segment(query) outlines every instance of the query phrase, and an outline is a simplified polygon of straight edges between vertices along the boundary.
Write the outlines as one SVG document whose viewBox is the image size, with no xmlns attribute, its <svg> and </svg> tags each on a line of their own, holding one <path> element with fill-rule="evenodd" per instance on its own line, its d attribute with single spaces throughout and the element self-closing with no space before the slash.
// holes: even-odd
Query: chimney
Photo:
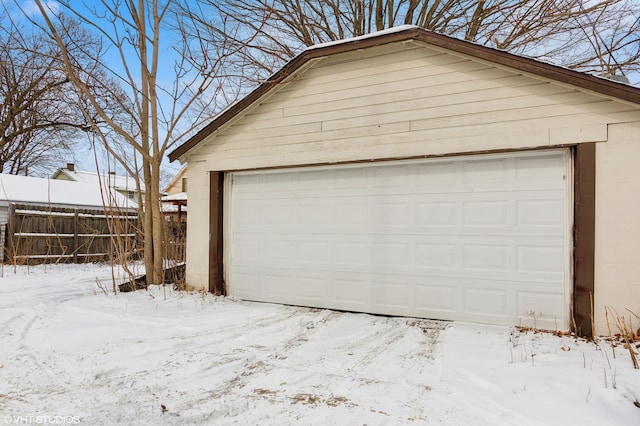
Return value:
<svg viewBox="0 0 640 426">
<path fill-rule="evenodd" d="M 66 167 L 68 171 L 73 172 L 75 171 L 75 167 L 74 163 L 67 163 Z"/>
</svg>

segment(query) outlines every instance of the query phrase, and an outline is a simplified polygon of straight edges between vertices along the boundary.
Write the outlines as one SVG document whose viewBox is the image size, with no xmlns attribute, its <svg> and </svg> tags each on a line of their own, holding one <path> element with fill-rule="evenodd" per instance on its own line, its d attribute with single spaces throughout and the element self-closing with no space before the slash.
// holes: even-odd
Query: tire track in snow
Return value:
<svg viewBox="0 0 640 426">
<path fill-rule="evenodd" d="M 283 368 L 280 362 L 292 356 L 291 352 L 302 347 L 307 343 L 312 340 L 312 336 L 331 324 L 336 319 L 342 316 L 344 312 L 303 308 L 301 319 L 300 315 L 288 316 L 289 320 L 297 320 L 296 327 L 292 335 L 285 340 L 271 346 L 252 346 L 258 352 L 250 357 L 245 356 L 240 359 L 228 360 L 230 365 L 225 366 L 235 370 L 234 374 L 228 376 L 216 383 L 215 388 L 208 390 L 205 396 L 194 403 L 199 406 L 208 406 L 211 411 L 209 419 L 230 419 L 243 414 L 257 403 L 267 403 L 273 405 L 283 403 L 295 404 L 296 398 L 303 394 L 296 392 L 291 393 L 281 389 L 276 391 L 262 389 L 257 392 L 252 384 L 273 373 L 280 374 L 284 371 L 290 371 L 295 374 L 302 375 L 298 380 L 303 380 L 307 377 L 314 376 L 316 372 Z M 350 404 L 347 399 L 340 396 L 331 395 L 321 401 L 329 406 Z M 296 385 L 289 380 L 288 386 Z M 183 414 L 188 415 L 188 407 Z"/>
<path fill-rule="evenodd" d="M 377 345 L 373 348 L 369 349 L 366 354 L 348 368 L 347 371 L 352 372 L 357 372 L 362 370 L 370 364 L 390 346 L 397 342 L 404 336 L 404 330 L 397 330 L 389 329 L 380 334 L 383 336 L 378 335 L 378 339 L 381 339 L 384 335 L 384 343 L 381 345 Z"/>
<path fill-rule="evenodd" d="M 0 328 L 0 334 L 4 334 L 5 333 L 11 336 L 14 334 L 11 330 L 12 325 L 18 321 L 20 319 L 25 316 L 25 312 L 21 311 L 12 316 L 4 322 Z"/>
<path fill-rule="evenodd" d="M 254 319 L 250 325 L 246 325 L 246 323 L 236 324 L 229 326 L 225 326 L 218 328 L 213 328 L 205 327 L 200 331 L 186 335 L 180 335 L 171 337 L 172 340 L 185 340 L 188 347 L 193 347 L 192 339 L 210 335 L 214 332 L 219 336 L 215 342 L 224 343 L 259 330 L 278 325 L 291 319 L 309 312 L 313 308 L 283 306 L 275 313 L 269 313 Z M 282 310 L 290 311 L 283 314 Z"/>
<path fill-rule="evenodd" d="M 173 376 L 172 372 L 193 368 L 198 368 L 197 378 L 211 377 L 214 387 L 203 391 L 206 396 L 193 403 L 204 404 L 218 402 L 216 412 L 220 413 L 219 401 L 227 401 L 231 395 L 239 396 L 238 401 L 244 401 L 244 396 L 249 392 L 246 388 L 255 376 L 265 375 L 278 367 L 272 362 L 296 347 L 306 342 L 310 335 L 333 319 L 340 317 L 343 313 L 331 311 L 319 311 L 313 308 L 295 307 L 283 307 L 277 311 L 252 322 L 248 326 L 241 324 L 230 328 L 224 327 L 214 331 L 210 330 L 189 335 L 189 342 L 175 344 L 175 340 L 183 340 L 179 336 L 170 338 L 163 342 L 158 342 L 161 347 L 154 353 L 163 352 L 170 353 L 167 360 L 158 365 L 148 364 L 144 370 L 126 373 L 109 370 L 98 376 L 95 385 L 111 389 L 110 393 L 119 393 L 123 388 L 128 390 L 127 394 L 149 394 L 153 390 L 139 388 L 139 383 L 145 383 L 144 376 L 164 376 L 164 381 L 170 389 L 172 382 L 178 387 L 184 385 L 178 374 Z M 290 324 L 295 324 L 294 334 L 283 341 L 273 345 L 252 345 L 250 355 L 245 347 L 238 347 L 238 343 L 228 344 L 246 333 L 269 333 L 273 327 L 293 328 Z M 215 342 L 202 339 L 198 345 L 193 345 L 193 336 L 202 336 L 216 334 Z M 115 404 L 131 404 L 128 395 L 122 395 Z M 221 410 L 227 415 L 236 411 L 235 403 Z M 111 359 L 104 367 L 112 366 L 116 359 Z M 317 317 L 320 312 L 325 313 L 321 318 Z M 214 359 L 203 363 L 208 358 Z"/>
<path fill-rule="evenodd" d="M 285 351 L 289 352 L 298 347 L 303 345 L 309 341 L 310 336 L 321 331 L 322 328 L 330 326 L 330 323 L 335 320 L 340 318 L 343 314 L 343 312 L 326 310 L 318 311 L 311 310 L 309 314 L 324 313 L 326 314 L 320 319 L 316 319 L 316 314 L 293 336 L 286 341 L 278 351 Z M 286 355 L 284 358 L 278 357 L 278 359 L 286 359 Z"/>
</svg>

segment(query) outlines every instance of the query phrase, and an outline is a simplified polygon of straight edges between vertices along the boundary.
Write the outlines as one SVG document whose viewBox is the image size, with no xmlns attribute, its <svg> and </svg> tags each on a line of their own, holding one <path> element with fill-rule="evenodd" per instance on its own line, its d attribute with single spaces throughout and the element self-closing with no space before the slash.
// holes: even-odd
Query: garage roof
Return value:
<svg viewBox="0 0 640 426">
<path fill-rule="evenodd" d="M 409 41 L 416 41 L 520 71 L 577 87 L 607 96 L 634 103 L 640 105 L 640 88 L 528 58 L 485 46 L 436 33 L 416 26 L 404 26 L 345 40 L 317 45 L 308 48 L 295 57 L 283 67 L 241 100 L 227 108 L 196 134 L 169 154 L 170 161 L 175 161 L 195 147 L 207 137 L 259 99 L 298 70 L 312 59 L 393 43 Z"/>
</svg>

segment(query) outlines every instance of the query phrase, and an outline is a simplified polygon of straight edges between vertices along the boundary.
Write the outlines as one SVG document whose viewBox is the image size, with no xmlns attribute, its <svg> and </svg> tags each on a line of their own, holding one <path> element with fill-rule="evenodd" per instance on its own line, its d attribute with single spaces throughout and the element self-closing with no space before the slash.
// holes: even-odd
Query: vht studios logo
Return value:
<svg viewBox="0 0 640 426">
<path fill-rule="evenodd" d="M 80 416 L 24 416 L 26 415 L 17 416 L 13 416 L 4 416 L 3 420 L 5 424 L 80 424 Z"/>
</svg>

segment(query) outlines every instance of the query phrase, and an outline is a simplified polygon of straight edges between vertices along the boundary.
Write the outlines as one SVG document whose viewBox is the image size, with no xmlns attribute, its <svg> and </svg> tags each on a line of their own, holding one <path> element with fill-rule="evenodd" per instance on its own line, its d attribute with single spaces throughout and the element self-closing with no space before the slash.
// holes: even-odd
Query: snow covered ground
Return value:
<svg viewBox="0 0 640 426">
<path fill-rule="evenodd" d="M 60 265 L 13 269 L 4 266 L 0 280 L 0 424 L 56 423 L 105 424 L 306 424 L 571 425 L 640 425 L 640 408 L 633 404 L 640 399 L 640 370 L 634 370 L 626 349 L 540 333 L 522 333 L 510 328 L 377 316 L 245 302 L 195 293 L 180 293 L 158 287 L 133 293 L 105 294 L 96 283 L 110 286 L 110 269 L 100 265 Z"/>
</svg>

